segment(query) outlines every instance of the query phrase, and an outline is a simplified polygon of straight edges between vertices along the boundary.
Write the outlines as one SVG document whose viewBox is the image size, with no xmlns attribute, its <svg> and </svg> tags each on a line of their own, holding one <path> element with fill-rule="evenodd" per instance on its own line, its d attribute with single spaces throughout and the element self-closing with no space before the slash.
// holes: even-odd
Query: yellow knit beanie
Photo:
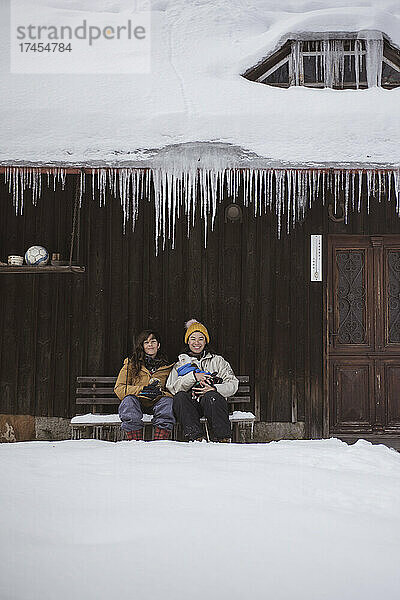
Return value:
<svg viewBox="0 0 400 600">
<path fill-rule="evenodd" d="M 190 319 L 185 325 L 187 329 L 185 333 L 184 341 L 187 343 L 189 337 L 193 332 L 198 331 L 202 333 L 205 337 L 206 338 L 206 342 L 209 343 L 210 339 L 208 331 L 206 327 L 195 319 Z"/>
</svg>

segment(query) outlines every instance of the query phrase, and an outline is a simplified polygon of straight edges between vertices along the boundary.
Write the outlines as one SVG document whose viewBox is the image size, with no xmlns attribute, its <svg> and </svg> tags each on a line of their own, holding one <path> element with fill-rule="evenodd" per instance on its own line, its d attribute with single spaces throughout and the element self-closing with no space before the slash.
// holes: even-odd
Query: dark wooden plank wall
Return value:
<svg viewBox="0 0 400 600">
<path fill-rule="evenodd" d="M 236 371 L 250 376 L 255 385 L 262 420 L 273 421 L 307 420 L 309 435 L 321 436 L 323 424 L 323 284 L 309 282 L 310 233 L 400 233 L 400 220 L 395 216 L 393 203 L 373 204 L 371 214 L 351 215 L 348 226 L 330 221 L 326 207 L 319 202 L 289 236 L 285 234 L 278 241 L 274 216 L 254 216 L 252 206 L 243 209 L 243 222 L 225 223 L 224 208 L 231 201 L 224 197 L 218 210 L 215 231 L 209 234 L 208 245 L 204 250 L 202 224 L 199 218 L 188 240 L 185 222 L 178 225 L 175 250 L 169 246 L 156 257 L 154 250 L 154 210 L 152 202 L 142 201 L 136 229 L 123 236 L 121 210 L 117 201 L 110 199 L 103 209 L 91 201 L 90 179 L 81 217 L 81 263 L 88 267 L 84 275 L 0 275 L 1 310 L 0 315 L 0 413 L 29 414 L 70 417 L 75 413 L 74 384 L 76 375 L 112 375 L 118 372 L 124 358 L 130 350 L 133 334 L 145 326 L 160 329 L 168 355 L 174 358 L 181 348 L 183 321 L 195 315 L 209 326 L 213 346 L 229 360 Z M 30 244 L 41 243 L 52 252 L 59 251 L 67 259 L 72 222 L 75 176 L 68 176 L 66 190 L 54 192 L 45 189 L 36 209 L 30 205 L 27 194 L 24 216 L 15 217 L 7 187 L 1 183 L 0 217 L 1 221 L 0 257 L 4 260 L 9 253 L 22 253 Z"/>
</svg>

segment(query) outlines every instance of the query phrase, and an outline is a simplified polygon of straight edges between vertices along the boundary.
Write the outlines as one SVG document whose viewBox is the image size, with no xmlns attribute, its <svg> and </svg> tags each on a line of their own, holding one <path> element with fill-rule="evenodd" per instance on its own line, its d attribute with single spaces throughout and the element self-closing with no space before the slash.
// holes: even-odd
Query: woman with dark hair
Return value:
<svg viewBox="0 0 400 600">
<path fill-rule="evenodd" d="M 231 437 L 231 431 L 228 406 L 226 399 L 236 393 L 239 383 L 229 363 L 221 356 L 216 354 L 209 349 L 210 338 L 207 328 L 195 319 L 186 322 L 186 331 L 184 340 L 186 345 L 183 353 L 179 355 L 178 360 L 171 371 L 167 383 L 167 389 L 174 394 L 174 412 L 183 429 L 183 433 L 187 441 L 202 440 L 203 436 L 200 421 L 201 416 L 205 416 L 210 427 L 212 441 L 229 442 Z"/>
<path fill-rule="evenodd" d="M 119 408 L 119 414 L 122 423 L 121 427 L 126 433 L 128 440 L 143 440 L 143 425 L 142 421 L 143 413 L 153 414 L 154 440 L 160 440 L 169 439 L 172 430 L 175 423 L 173 412 L 171 395 L 166 389 L 165 385 L 172 367 L 163 354 L 159 352 L 160 346 L 160 336 L 156 331 L 148 329 L 141 332 L 137 337 L 132 357 L 126 359 L 115 384 L 114 391 L 121 401 Z"/>
</svg>

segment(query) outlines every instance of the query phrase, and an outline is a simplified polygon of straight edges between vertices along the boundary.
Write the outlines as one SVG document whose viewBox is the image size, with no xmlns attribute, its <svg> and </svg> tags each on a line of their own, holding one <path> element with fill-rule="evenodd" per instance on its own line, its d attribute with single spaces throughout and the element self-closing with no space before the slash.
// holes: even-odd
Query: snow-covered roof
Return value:
<svg viewBox="0 0 400 600">
<path fill-rule="evenodd" d="M 400 47 L 400 3 L 395 0 L 363 0 L 362 6 L 352 6 L 350 0 L 180 0 L 153 0 L 151 18 L 151 69 L 149 74 L 10 74 L 9 22 L 7 2 L 0 2 L 2 43 L 1 51 L 0 164 L 153 166 L 168 157 L 181 156 L 183 149 L 190 162 L 203 153 L 204 144 L 215 144 L 221 161 L 230 166 L 248 161 L 261 166 L 288 165 L 400 165 L 400 89 L 337 90 L 296 87 L 281 89 L 248 81 L 241 76 L 244 71 L 274 51 L 290 33 L 374 30 L 382 31 L 395 46 Z M 47 0 L 48 6 L 66 8 L 71 11 L 130 11 L 132 0 Z M 132 58 L 126 53 L 120 57 L 118 68 Z M 46 4 L 46 0 L 39 0 L 36 4 Z"/>
</svg>

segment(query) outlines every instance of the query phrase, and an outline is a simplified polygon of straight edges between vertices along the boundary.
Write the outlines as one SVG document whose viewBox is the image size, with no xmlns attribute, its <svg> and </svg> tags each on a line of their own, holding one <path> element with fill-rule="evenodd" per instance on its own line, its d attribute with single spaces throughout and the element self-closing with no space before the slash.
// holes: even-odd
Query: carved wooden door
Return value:
<svg viewBox="0 0 400 600">
<path fill-rule="evenodd" d="M 330 433 L 400 433 L 400 236 L 330 236 L 328 244 L 328 361 Z"/>
</svg>

